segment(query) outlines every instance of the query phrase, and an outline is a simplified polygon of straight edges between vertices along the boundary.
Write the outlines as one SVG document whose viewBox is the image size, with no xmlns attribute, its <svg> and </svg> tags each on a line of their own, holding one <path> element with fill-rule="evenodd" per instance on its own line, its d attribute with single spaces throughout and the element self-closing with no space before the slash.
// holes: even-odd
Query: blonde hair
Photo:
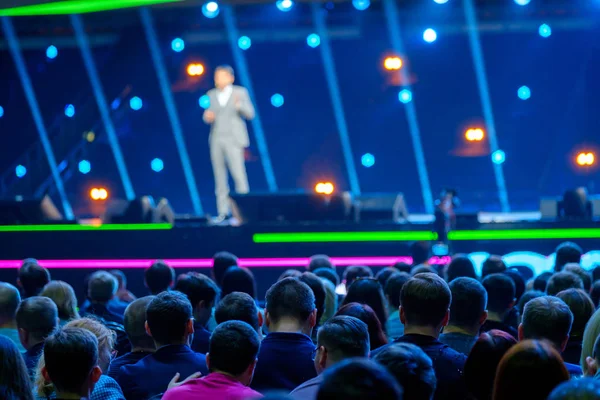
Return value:
<svg viewBox="0 0 600 400">
<path fill-rule="evenodd" d="M 116 340 L 116 333 L 104 326 L 100 321 L 90 318 L 79 318 L 66 323 L 65 328 L 79 328 L 87 330 L 94 334 L 98 341 L 98 347 L 99 363 L 101 363 L 110 360 L 102 360 L 103 355 L 108 351 L 112 351 Z M 51 382 L 47 382 L 42 376 L 41 371 L 45 364 L 43 353 L 42 354 L 36 368 L 34 388 L 40 396 L 48 397 L 54 392 L 54 388 Z M 102 372 L 106 373 L 109 371 L 104 371 Z"/>
<path fill-rule="evenodd" d="M 321 278 L 325 291 L 326 296 L 325 301 L 324 311 L 319 322 L 320 327 L 321 326 L 330 319 L 334 316 L 337 310 L 338 302 L 337 295 L 335 291 L 335 285 L 330 281 L 324 278 Z"/>
<path fill-rule="evenodd" d="M 45 285 L 40 295 L 41 296 L 47 297 L 54 301 L 58 309 L 58 315 L 60 319 L 66 321 L 79 318 L 80 317 L 77 311 L 77 299 L 74 291 L 71 285 L 63 281 L 55 280 L 57 281 L 52 281 Z"/>
<path fill-rule="evenodd" d="M 596 339 L 600 334 L 600 308 L 591 317 L 586 325 L 583 336 L 582 345 L 582 350 L 581 354 L 580 363 L 584 376 L 588 376 L 587 371 L 587 366 L 586 357 L 592 357 L 595 343 Z"/>
</svg>

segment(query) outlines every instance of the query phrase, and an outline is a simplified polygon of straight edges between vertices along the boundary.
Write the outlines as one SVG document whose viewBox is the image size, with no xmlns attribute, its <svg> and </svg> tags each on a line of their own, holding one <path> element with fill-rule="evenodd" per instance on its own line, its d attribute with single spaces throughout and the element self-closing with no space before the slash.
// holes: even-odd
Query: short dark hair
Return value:
<svg viewBox="0 0 600 400">
<path fill-rule="evenodd" d="M 432 273 L 438 275 L 439 275 L 436 269 L 433 267 L 429 265 L 425 265 L 421 264 L 413 267 L 410 272 L 411 276 L 413 276 L 422 273 Z"/>
<path fill-rule="evenodd" d="M 363 400 L 367 398 L 371 398 L 379 400 L 397 400 L 402 398 L 402 389 L 391 374 L 384 367 L 373 361 L 366 359 L 355 358 L 342 361 L 327 369 L 323 374 L 323 379 L 317 394 L 316 400 L 344 399 L 347 400 Z"/>
<path fill-rule="evenodd" d="M 502 273 L 495 273 L 487 276 L 483 279 L 482 284 L 486 290 L 488 295 L 488 310 L 492 312 L 503 313 L 510 309 L 512 303 L 515 299 L 515 285 L 513 280 L 508 276 Z"/>
<path fill-rule="evenodd" d="M 404 272 L 410 274 L 412 267 L 411 265 L 401 261 L 397 261 L 392 267 L 396 268 L 399 272 Z"/>
<path fill-rule="evenodd" d="M 583 289 L 583 283 L 580 277 L 570 272 L 558 272 L 553 275 L 549 280 L 547 284 L 546 291 L 547 295 L 555 295 L 564 290 L 572 288 L 579 289 Z"/>
<path fill-rule="evenodd" d="M 458 277 L 449 284 L 452 296 L 452 302 L 450 308 L 450 324 L 460 327 L 470 328 L 478 324 L 487 306 L 487 292 L 483 285 L 475 279 L 466 277 Z"/>
<path fill-rule="evenodd" d="M 10 321 L 15 319 L 17 310 L 19 305 L 21 301 L 21 297 L 17 288 L 10 284 L 5 282 L 0 282 L 0 320 L 6 321 Z"/>
<path fill-rule="evenodd" d="M 91 301 L 101 303 L 106 303 L 113 298 L 118 289 L 118 281 L 113 275 L 105 271 L 97 271 L 90 276 L 88 283 L 88 295 Z"/>
<path fill-rule="evenodd" d="M 383 290 L 377 279 L 373 278 L 360 278 L 355 280 L 349 288 L 347 293 L 341 305 L 349 304 L 354 302 L 369 305 L 375 312 L 382 326 L 384 326 L 388 318 L 387 305 L 383 291 Z"/>
<path fill-rule="evenodd" d="M 431 256 L 431 243 L 427 241 L 418 241 L 410 244 L 410 249 L 412 260 L 412 265 L 415 266 L 426 263 Z"/>
<path fill-rule="evenodd" d="M 163 292 L 155 296 L 149 304 L 146 310 L 146 320 L 155 343 L 163 345 L 180 342 L 184 338 L 187 324 L 192 317 L 192 307 L 190 302 L 184 294 L 176 291 L 170 292 Z"/>
<path fill-rule="evenodd" d="M 175 285 L 174 289 L 186 295 L 190 301 L 193 308 L 196 308 L 201 301 L 204 301 L 206 307 L 212 307 L 214 304 L 218 296 L 220 291 L 217 285 L 209 278 L 201 274 L 193 273 L 187 273 L 180 276 Z"/>
<path fill-rule="evenodd" d="M 535 298 L 544 296 L 547 295 L 543 292 L 538 290 L 532 290 L 524 293 L 519 300 L 519 301 L 516 307 L 521 315 L 523 313 L 525 305 L 530 301 Z"/>
<path fill-rule="evenodd" d="M 98 341 L 94 334 L 90 331 L 82 328 L 64 328 L 59 330 L 47 339 L 44 346 L 44 356 L 45 366 L 53 384 L 58 392 L 73 393 L 78 394 L 93 368 L 98 365 Z"/>
<path fill-rule="evenodd" d="M 411 277 L 408 273 L 404 272 L 401 272 L 391 275 L 387 281 L 384 291 L 385 294 L 388 298 L 391 305 L 394 309 L 398 309 L 400 305 L 400 294 L 403 286 Z"/>
<path fill-rule="evenodd" d="M 344 305 L 336 312 L 335 316 L 351 316 L 357 318 L 367 325 L 369 334 L 370 346 L 371 351 L 375 350 L 388 343 L 388 341 L 381 324 L 376 314 L 371 307 L 365 304 L 355 303 L 349 303 Z"/>
<path fill-rule="evenodd" d="M 214 279 L 217 284 L 221 286 L 223 276 L 229 267 L 238 266 L 238 258 L 233 254 L 229 252 L 224 251 L 216 253 L 213 257 L 213 265 L 212 270 Z"/>
<path fill-rule="evenodd" d="M 513 269 L 507 269 L 507 270 L 503 272 L 503 274 L 509 276 L 513 281 L 515 285 L 515 297 L 518 301 L 521 297 L 525 291 L 526 286 L 525 281 L 522 276 L 517 270 Z"/>
<path fill-rule="evenodd" d="M 563 242 L 555 249 L 556 255 L 554 270 L 556 272 L 560 272 L 566 264 L 571 263 L 580 263 L 583 252 L 582 248 L 576 244 L 572 242 Z"/>
<path fill-rule="evenodd" d="M 481 278 L 484 279 L 488 275 L 496 273 L 501 273 L 506 271 L 507 267 L 501 257 L 496 255 L 491 255 L 483 262 L 481 274 Z"/>
<path fill-rule="evenodd" d="M 23 300 L 19 306 L 16 315 L 17 328 L 26 330 L 34 338 L 40 341 L 44 340 L 58 327 L 58 310 L 54 302 L 50 298 L 38 296 L 34 296 Z"/>
<path fill-rule="evenodd" d="M 336 271 L 332 269 L 326 268 L 317 268 L 313 273 L 319 277 L 322 278 L 326 279 L 332 283 L 336 287 L 339 285 L 340 281 L 339 277 Z"/>
<path fill-rule="evenodd" d="M 318 345 L 325 347 L 334 361 L 338 362 L 344 359 L 355 357 L 368 357 L 370 349 L 370 342 L 367 324 L 357 318 L 350 316 L 335 316 L 326 322 L 318 331 L 317 340 Z"/>
<path fill-rule="evenodd" d="M 347 288 L 357 279 L 361 277 L 373 277 L 373 273 L 370 267 L 364 266 L 356 265 L 347 267 L 344 271 L 343 278 Z"/>
<path fill-rule="evenodd" d="M 437 275 L 432 273 L 423 273 L 414 276 L 404 284 L 400 297 L 400 304 L 403 309 L 407 323 L 422 326 L 439 326 L 448 312 L 452 299 L 451 291 L 445 281 Z"/>
<path fill-rule="evenodd" d="M 315 306 L 317 309 L 317 314 L 316 319 L 318 324 L 325 310 L 326 293 L 324 285 L 321 279 L 312 272 L 304 272 L 298 279 L 309 286 L 313 292 L 315 299 Z"/>
<path fill-rule="evenodd" d="M 294 269 L 287 269 L 279 276 L 278 280 L 281 280 L 289 277 L 296 278 L 300 277 L 302 274 L 302 272 L 298 270 Z"/>
<path fill-rule="evenodd" d="M 548 281 L 553 274 L 552 272 L 546 271 L 535 277 L 533 284 L 533 289 L 538 291 L 545 292 L 546 292 L 547 285 Z"/>
<path fill-rule="evenodd" d="M 330 269 L 335 270 L 335 267 L 328 256 L 323 254 L 317 254 L 310 257 L 309 265 L 308 266 L 308 270 L 312 272 L 320 268 L 326 268 Z"/>
<path fill-rule="evenodd" d="M 154 348 L 154 341 L 147 333 L 145 328 L 146 316 L 146 310 L 151 301 L 154 299 L 154 296 L 150 295 L 135 300 L 126 307 L 124 314 L 124 328 L 132 347 L 150 348 Z"/>
<path fill-rule="evenodd" d="M 227 269 L 222 278 L 221 283 L 222 295 L 225 296 L 233 292 L 243 292 L 248 294 L 254 298 L 256 298 L 256 292 L 257 292 L 255 279 L 251 270 L 247 268 L 235 266 L 232 266 Z"/>
<path fill-rule="evenodd" d="M 127 285 L 127 280 L 126 276 L 123 271 L 122 271 L 118 269 L 114 269 L 107 271 L 111 274 L 116 278 L 118 282 L 119 288 L 125 288 Z"/>
<path fill-rule="evenodd" d="M 375 356 L 374 360 L 388 369 L 388 370 L 396 379 L 404 391 L 404 398 L 418 400 L 428 400 L 432 399 L 437 385 L 437 381 L 431 358 L 420 348 L 414 344 L 404 343 L 396 343 L 386 347 Z"/>
<path fill-rule="evenodd" d="M 169 290 L 175 279 L 175 273 L 172 267 L 171 267 L 161 260 L 156 260 L 149 268 L 145 270 L 145 281 L 148 288 L 152 294 L 156 295 L 162 292 Z"/>
<path fill-rule="evenodd" d="M 393 274 L 397 273 L 401 272 L 400 271 L 392 267 L 386 267 L 377 272 L 378 273 L 374 276 L 379 282 L 382 288 L 385 288 L 387 281 Z"/>
<path fill-rule="evenodd" d="M 553 296 L 543 296 L 530 300 L 525 307 L 522 318 L 523 334 L 525 339 L 546 339 L 552 342 L 556 346 L 560 348 L 561 344 L 570 332 L 573 321 L 573 315 L 568 306 L 563 300 Z"/>
<path fill-rule="evenodd" d="M 216 371 L 221 371 L 236 376 L 247 370 L 255 361 L 260 348 L 260 340 L 256 331 L 251 326 L 244 322 L 240 321 L 227 321 L 217 326 L 211 335 L 209 347 L 209 359 L 211 372 Z"/>
<path fill-rule="evenodd" d="M 600 392 L 600 381 L 594 378 L 582 378 L 580 379 L 573 379 L 562 383 L 555 388 L 550 394 L 547 400 L 593 400 L 597 399 Z"/>
<path fill-rule="evenodd" d="M 222 298 L 215 308 L 215 319 L 218 325 L 231 320 L 236 320 L 245 322 L 251 326 L 258 332 L 259 326 L 258 312 L 255 301 L 251 296 L 246 293 L 240 292 L 233 292 Z"/>
<path fill-rule="evenodd" d="M 582 281 L 584 290 L 589 293 L 591 288 L 592 282 L 592 278 L 590 273 L 584 269 L 577 263 L 569 263 L 564 266 L 563 271 L 572 273 L 578 276 Z"/>
<path fill-rule="evenodd" d="M 27 259 L 23 261 L 22 265 L 19 269 L 18 274 L 19 281 L 23 290 L 24 297 L 37 296 L 41 291 L 45 285 L 51 281 L 51 277 L 48 270 L 38 264 L 37 260 L 33 259 Z"/>
<path fill-rule="evenodd" d="M 272 285 L 268 290 L 266 294 L 266 309 L 269 314 L 272 321 L 277 323 L 281 318 L 286 317 L 295 319 L 299 322 L 304 323 L 309 317 L 315 308 L 315 297 L 312 290 L 309 286 L 295 278 L 286 278 Z"/>
<path fill-rule="evenodd" d="M 215 68 L 215 72 L 216 72 L 220 70 L 225 71 L 230 74 L 230 75 L 235 76 L 235 72 L 232 66 L 225 64 L 221 65 L 220 65 Z"/>
<path fill-rule="evenodd" d="M 571 329 L 570 336 L 574 338 L 582 338 L 587 323 L 595 311 L 595 307 L 592 301 L 585 291 L 580 289 L 568 289 L 558 293 L 556 296 L 557 297 L 565 302 L 573 314 L 573 321 Z"/>
<path fill-rule="evenodd" d="M 450 263 L 447 268 L 446 273 L 447 282 L 450 283 L 455 279 L 461 277 L 466 277 L 470 278 L 477 279 L 477 275 L 472 261 L 466 255 L 462 254 L 458 254 L 453 257 Z"/>
</svg>

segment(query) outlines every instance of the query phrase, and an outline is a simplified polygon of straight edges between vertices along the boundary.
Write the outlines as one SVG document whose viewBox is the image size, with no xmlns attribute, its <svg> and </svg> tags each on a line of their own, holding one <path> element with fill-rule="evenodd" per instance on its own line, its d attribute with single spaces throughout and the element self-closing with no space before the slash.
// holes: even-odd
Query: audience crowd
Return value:
<svg viewBox="0 0 600 400">
<path fill-rule="evenodd" d="M 286 270 L 268 290 L 263 303 L 258 297 L 253 272 L 237 265 L 237 257 L 227 252 L 216 253 L 210 277 L 194 271 L 177 275 L 167 263 L 157 260 L 143 273 L 147 292 L 138 298 L 127 289 L 127 277 L 121 270 L 95 271 L 86 280 L 86 299 L 79 305 L 71 284 L 52 280 L 49 272 L 33 259 L 26 259 L 19 270 L 16 285 L 0 281 L 0 399 L 14 400 L 53 399 L 131 400 L 252 399 L 333 400 L 373 399 L 382 400 L 523 400 L 600 399 L 600 276 L 580 268 L 582 249 L 568 241 L 558 247 L 554 271 L 536 276 L 525 266 L 508 268 L 500 256 L 489 256 L 478 275 L 470 258 L 457 254 L 448 265 L 439 268 L 427 264 L 426 255 L 415 265 L 397 264 L 374 273 L 368 266 L 350 266 L 341 275 L 326 255 L 313 255 L 305 271 Z"/>
</svg>

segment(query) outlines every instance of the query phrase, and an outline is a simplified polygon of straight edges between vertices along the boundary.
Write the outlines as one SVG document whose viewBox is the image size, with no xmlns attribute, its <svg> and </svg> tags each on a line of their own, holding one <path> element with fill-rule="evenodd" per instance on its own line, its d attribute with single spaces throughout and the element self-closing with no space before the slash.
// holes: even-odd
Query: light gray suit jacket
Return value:
<svg viewBox="0 0 600 400">
<path fill-rule="evenodd" d="M 247 89 L 240 86 L 233 85 L 231 95 L 225 106 L 220 105 L 217 94 L 217 89 L 211 89 L 207 94 L 210 100 L 209 110 L 215 113 L 215 119 L 211 126 L 210 135 L 210 141 L 216 140 L 230 142 L 233 144 L 244 148 L 249 146 L 249 137 L 245 120 L 252 120 L 256 114 Z M 236 108 L 236 100 L 240 106 Z"/>
</svg>

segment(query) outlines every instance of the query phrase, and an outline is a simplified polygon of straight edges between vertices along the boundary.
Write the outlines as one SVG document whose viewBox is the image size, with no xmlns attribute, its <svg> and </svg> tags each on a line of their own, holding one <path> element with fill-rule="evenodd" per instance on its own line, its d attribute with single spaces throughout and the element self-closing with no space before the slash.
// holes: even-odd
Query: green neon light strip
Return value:
<svg viewBox="0 0 600 400">
<path fill-rule="evenodd" d="M 600 238 L 600 229 L 596 228 L 574 228 L 570 229 L 533 229 L 511 230 L 474 230 L 452 231 L 448 233 L 448 240 L 459 241 L 488 240 L 517 240 L 550 239 L 581 239 Z"/>
<path fill-rule="evenodd" d="M 367 242 L 390 241 L 428 241 L 437 239 L 437 234 L 432 232 L 424 231 L 411 232 L 391 231 L 385 231 L 381 232 L 312 232 L 290 233 L 258 233 L 253 235 L 253 239 L 254 243 L 295 243 L 336 242 Z"/>
<path fill-rule="evenodd" d="M 128 231 L 151 230 L 168 230 L 173 227 L 169 224 L 161 223 L 159 224 L 109 224 L 93 226 L 95 225 L 79 225 L 75 224 L 71 225 L 28 225 L 0 226 L 0 232 L 45 232 L 68 231 Z"/>
<path fill-rule="evenodd" d="M 14 17 L 21 16 L 58 15 L 69 14 L 79 14 L 104 11 L 126 8 L 145 6 L 167 3 L 179 2 L 183 0 L 67 0 L 10 8 L 0 10 L 0 16 Z"/>
</svg>

